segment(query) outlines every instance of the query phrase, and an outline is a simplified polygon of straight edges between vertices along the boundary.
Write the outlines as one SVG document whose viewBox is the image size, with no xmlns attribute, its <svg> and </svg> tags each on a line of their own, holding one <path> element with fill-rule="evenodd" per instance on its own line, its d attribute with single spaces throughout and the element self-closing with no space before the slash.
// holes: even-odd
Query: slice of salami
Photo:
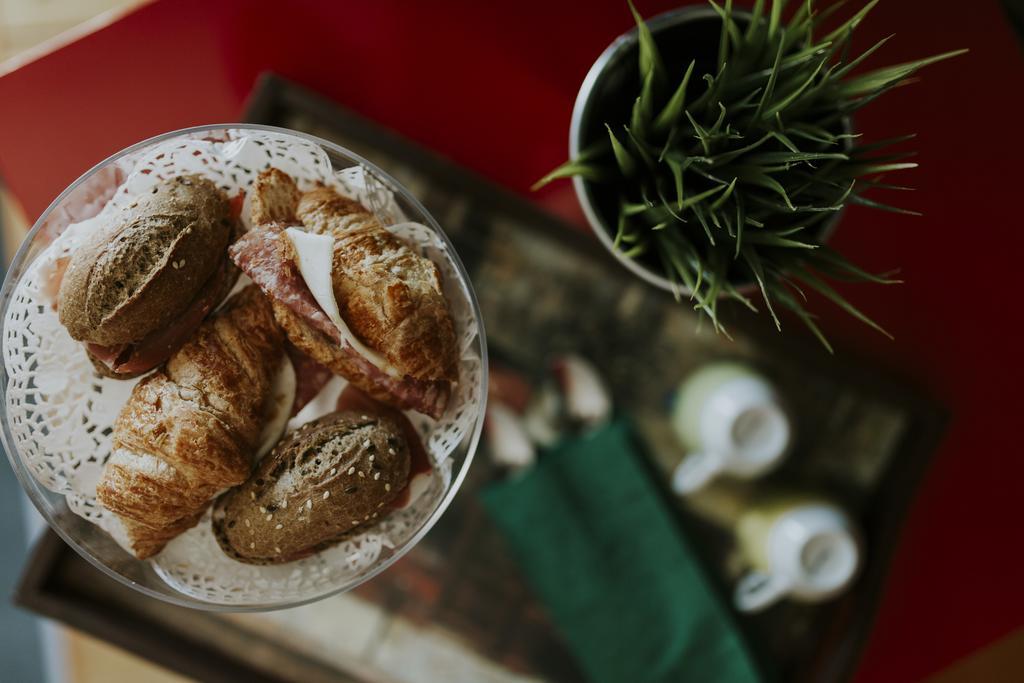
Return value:
<svg viewBox="0 0 1024 683">
<path fill-rule="evenodd" d="M 386 374 L 364 358 L 366 368 L 362 369 L 365 376 L 393 398 L 392 404 L 404 409 L 412 409 L 439 420 L 450 400 L 451 384 L 444 380 L 421 380 L 408 376 L 399 379 Z"/>
<path fill-rule="evenodd" d="M 285 305 L 315 328 L 335 341 L 341 343 L 340 332 L 324 311 L 320 308 L 293 261 L 284 255 L 280 247 L 279 235 L 287 226 L 283 224 L 263 224 L 246 233 L 229 247 L 229 254 L 232 259 L 266 295 Z"/>
</svg>

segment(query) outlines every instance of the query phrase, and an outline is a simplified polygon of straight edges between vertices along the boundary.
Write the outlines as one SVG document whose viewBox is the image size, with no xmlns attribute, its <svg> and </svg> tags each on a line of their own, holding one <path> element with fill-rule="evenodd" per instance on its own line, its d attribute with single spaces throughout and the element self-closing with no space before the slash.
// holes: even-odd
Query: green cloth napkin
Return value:
<svg viewBox="0 0 1024 683">
<path fill-rule="evenodd" d="M 754 662 L 728 612 L 704 574 L 691 547 L 682 536 L 641 462 L 628 425 L 617 421 L 586 436 L 563 443 L 542 457 L 537 465 L 520 477 L 493 485 L 482 492 L 484 505 L 510 541 L 523 569 L 590 680 L 596 683 L 723 683 L 761 681 Z"/>
</svg>

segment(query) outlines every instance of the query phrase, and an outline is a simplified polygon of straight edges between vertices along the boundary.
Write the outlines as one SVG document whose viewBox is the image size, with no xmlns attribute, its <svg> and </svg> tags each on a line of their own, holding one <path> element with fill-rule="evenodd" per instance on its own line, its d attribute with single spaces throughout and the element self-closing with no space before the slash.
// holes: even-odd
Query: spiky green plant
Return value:
<svg viewBox="0 0 1024 683">
<path fill-rule="evenodd" d="M 667 66 L 649 29 L 630 2 L 638 28 L 639 89 L 628 121 L 605 121 L 608 136 L 539 181 L 538 186 L 560 177 L 576 176 L 616 188 L 620 199 L 614 245 L 631 259 L 654 254 L 680 298 L 684 290 L 719 332 L 718 299 L 733 298 L 756 312 L 756 307 L 737 287 L 754 281 L 778 330 L 777 304 L 793 311 L 830 351 L 828 342 L 804 305 L 804 288 L 814 290 L 881 333 L 885 331 L 841 296 L 824 278 L 889 284 L 896 280 L 866 272 L 819 242 L 824 225 L 849 203 L 902 213 L 915 213 L 865 198 L 868 189 L 909 189 L 882 181 L 883 174 L 917 166 L 904 160 L 911 154 L 879 152 L 912 136 L 864 144 L 846 126 L 851 114 L 902 83 L 924 66 L 965 52 L 961 50 L 862 73 L 857 67 L 890 39 L 886 37 L 858 55 L 851 54 L 851 35 L 879 0 L 873 0 L 834 30 L 821 29 L 838 4 L 817 12 L 812 0 L 805 0 L 784 20 L 786 0 L 756 0 L 749 14 L 734 14 L 731 0 L 722 5 L 708 0 L 722 20 L 714 72 L 698 73 L 696 59 L 676 70 Z"/>
</svg>

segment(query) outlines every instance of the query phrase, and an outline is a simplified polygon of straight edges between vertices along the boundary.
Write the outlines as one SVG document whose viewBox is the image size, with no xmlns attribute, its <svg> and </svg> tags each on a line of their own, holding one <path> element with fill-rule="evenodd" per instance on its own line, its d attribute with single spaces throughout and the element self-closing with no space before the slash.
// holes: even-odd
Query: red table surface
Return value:
<svg viewBox="0 0 1024 683">
<path fill-rule="evenodd" d="M 908 518 L 870 643 L 858 669 L 857 681 L 907 681 L 923 677 L 1024 624 L 1024 532 L 1024 456 L 1013 424 L 1024 418 L 1019 333 L 1024 319 L 1016 290 L 1024 246 L 1024 226 L 1016 207 L 1022 144 L 1016 130 L 1024 105 L 1021 52 L 995 1 L 888 0 L 877 7 L 859 31 L 862 48 L 889 32 L 898 34 L 873 63 L 902 61 L 964 46 L 971 54 L 926 70 L 920 82 L 889 94 L 857 117 L 856 127 L 870 139 L 917 131 L 920 168 L 902 178 L 920 189 L 903 200 L 927 215 L 917 218 L 860 210 L 849 211 L 834 242 L 852 258 L 878 271 L 899 265 L 908 284 L 891 287 L 857 286 L 843 290 L 897 336 L 891 343 L 830 308 L 818 306 L 834 339 L 914 378 L 951 406 L 954 420 Z M 596 55 L 631 22 L 623 0 L 494 3 L 474 2 L 299 2 L 167 0 L 150 4 L 114 23 L 0 78 L 0 172 L 32 219 L 71 181 L 100 159 L 143 137 L 195 124 L 237 120 L 258 73 L 270 68 L 555 209 L 574 213 L 566 184 L 529 196 L 528 186 L 565 157 L 571 107 L 580 82 Z M 660 0 L 637 0 L 648 16 L 678 3 Z M 800 333 L 792 320 L 788 334 Z"/>
</svg>

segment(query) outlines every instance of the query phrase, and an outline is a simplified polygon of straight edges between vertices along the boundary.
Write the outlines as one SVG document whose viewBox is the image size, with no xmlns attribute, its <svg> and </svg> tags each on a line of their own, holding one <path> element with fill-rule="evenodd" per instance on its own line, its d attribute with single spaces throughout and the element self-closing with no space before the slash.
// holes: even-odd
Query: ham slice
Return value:
<svg viewBox="0 0 1024 683">
<path fill-rule="evenodd" d="M 383 371 L 344 340 L 339 330 L 317 303 L 293 261 L 285 256 L 280 246 L 280 235 L 287 225 L 281 224 L 264 224 L 249 231 L 228 248 L 230 257 L 260 288 L 266 295 L 286 306 L 309 325 L 337 343 L 339 352 L 350 358 L 369 379 L 394 399 L 396 404 L 437 418 L 441 416 L 450 394 L 450 384 L 445 381 L 422 380 L 409 376 L 395 378 Z"/>
<path fill-rule="evenodd" d="M 292 418 L 314 398 L 334 375 L 331 370 L 316 361 L 290 343 L 286 341 L 285 348 L 295 371 L 297 386 L 291 414 Z"/>
</svg>

